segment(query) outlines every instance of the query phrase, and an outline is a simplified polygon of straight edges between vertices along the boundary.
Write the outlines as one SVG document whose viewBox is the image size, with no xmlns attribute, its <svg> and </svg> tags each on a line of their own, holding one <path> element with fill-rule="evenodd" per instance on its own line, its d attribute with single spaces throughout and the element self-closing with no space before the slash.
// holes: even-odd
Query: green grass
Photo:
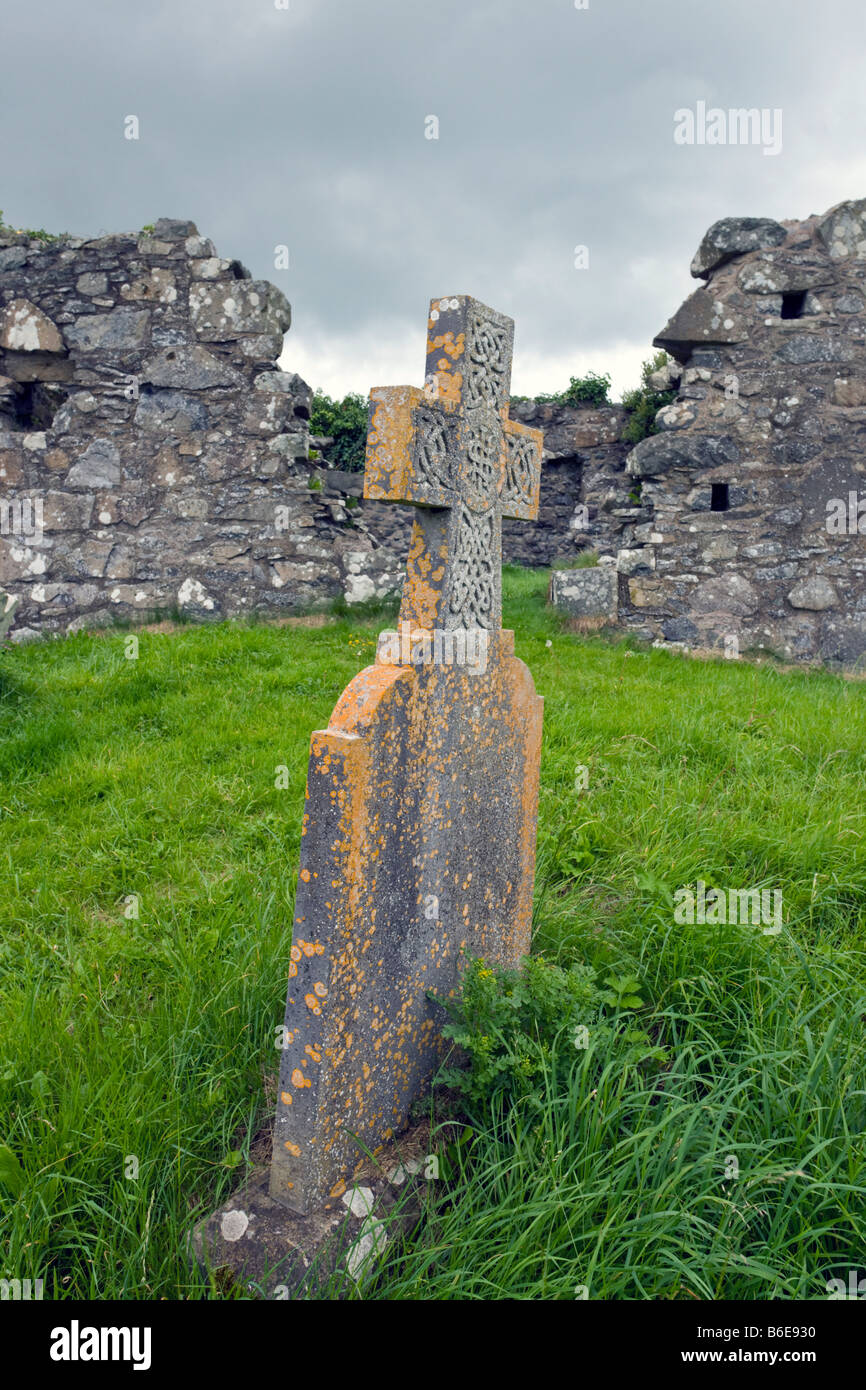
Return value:
<svg viewBox="0 0 866 1390">
<path fill-rule="evenodd" d="M 669 1056 L 661 1070 L 628 1063 L 615 1037 L 595 1038 L 580 1052 L 563 1032 L 546 1064 L 544 1112 L 494 1102 L 469 1116 L 475 1131 L 448 1179 L 424 1184 L 425 1217 L 406 1247 L 392 1246 L 366 1298 L 571 1298 L 584 1285 L 592 1298 L 824 1298 L 827 1273 L 860 1266 L 866 1246 L 866 1008 L 865 687 L 828 675 L 687 658 L 567 634 L 543 603 L 546 573 L 506 572 L 506 619 L 546 701 L 534 945 L 553 960 L 637 974 L 646 1003 L 637 1018 Z M 373 655 L 376 633 L 389 619 L 342 617 L 321 628 L 216 625 L 141 636 L 138 661 L 125 659 L 125 632 L 35 645 L 0 653 L 0 1140 L 16 1157 L 0 1161 L 0 1277 L 44 1278 L 46 1297 L 174 1298 L 210 1295 L 183 1255 L 189 1225 L 237 1185 L 252 1137 L 269 1112 L 262 1079 L 276 1069 L 309 731 L 323 726 L 342 687 Z M 724 886 L 782 888 L 786 927 L 775 938 L 745 927 L 675 926 L 669 894 L 697 878 Z M 576 789 L 577 767 L 588 768 L 588 787 Z M 740 1177 L 724 1177 L 734 1155 Z"/>
</svg>

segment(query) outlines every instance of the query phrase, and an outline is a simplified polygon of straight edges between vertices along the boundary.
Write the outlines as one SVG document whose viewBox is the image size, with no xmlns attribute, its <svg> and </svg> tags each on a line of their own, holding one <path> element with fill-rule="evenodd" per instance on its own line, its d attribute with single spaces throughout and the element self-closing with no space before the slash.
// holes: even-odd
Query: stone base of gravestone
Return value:
<svg viewBox="0 0 866 1390">
<path fill-rule="evenodd" d="M 251 1297 L 297 1300 L 314 1296 L 327 1285 L 329 1297 L 344 1298 L 371 1279 L 397 1239 L 418 1223 L 423 1185 L 431 1170 L 429 1124 L 425 1121 L 410 1128 L 395 1143 L 384 1146 L 378 1155 L 359 1163 L 350 1181 L 339 1185 L 332 1197 L 303 1217 L 269 1196 L 269 1166 L 256 1166 L 244 1186 L 194 1228 L 190 1240 L 190 1257 L 206 1275 L 213 1276 L 222 1294 L 240 1290 Z"/>
</svg>

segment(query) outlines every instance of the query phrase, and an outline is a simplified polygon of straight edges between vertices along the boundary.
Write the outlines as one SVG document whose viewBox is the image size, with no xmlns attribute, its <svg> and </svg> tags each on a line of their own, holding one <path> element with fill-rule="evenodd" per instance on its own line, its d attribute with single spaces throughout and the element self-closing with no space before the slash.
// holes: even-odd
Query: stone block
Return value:
<svg viewBox="0 0 866 1390">
<path fill-rule="evenodd" d="M 618 610 L 618 579 L 616 571 L 612 566 L 592 566 L 583 568 L 554 570 L 551 577 L 550 602 L 557 608 L 573 617 L 615 621 Z"/>
</svg>

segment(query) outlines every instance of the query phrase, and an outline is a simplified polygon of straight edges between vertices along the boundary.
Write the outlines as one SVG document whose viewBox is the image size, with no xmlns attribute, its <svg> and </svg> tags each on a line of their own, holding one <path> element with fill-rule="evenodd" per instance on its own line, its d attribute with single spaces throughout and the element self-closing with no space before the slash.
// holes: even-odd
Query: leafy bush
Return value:
<svg viewBox="0 0 866 1390">
<path fill-rule="evenodd" d="M 609 395 L 611 380 L 609 374 L 598 374 L 591 371 L 584 378 L 571 377 L 569 386 L 559 393 L 542 393 L 532 398 L 517 396 L 511 398 L 514 402 L 533 400 L 538 404 L 581 405 L 598 406 L 610 404 Z"/>
<path fill-rule="evenodd" d="M 660 350 L 655 357 L 644 362 L 641 371 L 641 386 L 623 394 L 622 404 L 630 414 L 622 435 L 625 441 L 636 444 L 643 439 L 659 432 L 654 417 L 662 407 L 671 403 L 675 397 L 675 391 L 658 391 L 649 384 L 650 375 L 665 366 L 669 359 L 666 351 Z"/>
<path fill-rule="evenodd" d="M 311 434 L 334 438 L 334 444 L 327 450 L 329 462 L 346 471 L 364 471 L 368 412 L 367 400 L 358 393 L 349 393 L 339 402 L 323 392 L 317 391 L 313 398 L 310 424 Z"/>
<path fill-rule="evenodd" d="M 439 1081 L 463 1095 L 464 1100 L 485 1108 L 493 1099 L 509 1102 L 523 1100 L 534 1111 L 544 1111 L 552 1066 L 558 1053 L 573 1063 L 576 1049 L 587 1047 L 589 1035 L 624 1049 L 623 1062 L 662 1061 L 666 1055 L 643 1031 L 631 1027 L 627 1020 L 632 1010 L 643 1007 L 639 982 L 633 975 L 606 977 L 604 990 L 597 983 L 594 968 L 578 963 L 565 970 L 538 956 L 524 959 L 522 970 L 508 970 L 470 957 L 459 994 L 448 1000 L 440 1000 L 453 1020 L 442 1030 L 469 1058 L 469 1068 L 447 1067 L 439 1074 Z"/>
</svg>

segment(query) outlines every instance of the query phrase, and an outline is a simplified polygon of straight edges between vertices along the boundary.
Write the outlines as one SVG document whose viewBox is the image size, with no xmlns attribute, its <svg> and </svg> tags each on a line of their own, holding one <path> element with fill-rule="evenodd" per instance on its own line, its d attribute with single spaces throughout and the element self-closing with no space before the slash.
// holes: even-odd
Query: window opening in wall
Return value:
<svg viewBox="0 0 866 1390">
<path fill-rule="evenodd" d="M 807 291 L 783 293 L 782 298 L 781 319 L 796 319 L 803 315 Z"/>
<path fill-rule="evenodd" d="M 729 485 L 726 483 L 713 483 L 711 486 L 711 510 L 715 512 L 725 511 L 729 509 Z"/>
</svg>

